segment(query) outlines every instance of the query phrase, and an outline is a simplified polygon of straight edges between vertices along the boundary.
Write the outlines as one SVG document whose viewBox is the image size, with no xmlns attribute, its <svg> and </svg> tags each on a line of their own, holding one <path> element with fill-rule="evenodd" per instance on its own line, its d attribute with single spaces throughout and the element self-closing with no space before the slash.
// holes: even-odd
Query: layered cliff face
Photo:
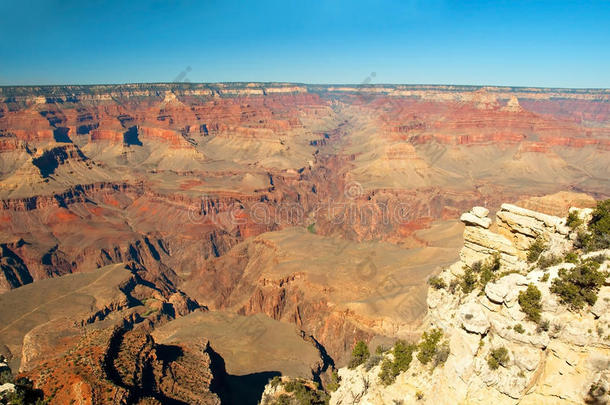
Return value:
<svg viewBox="0 0 610 405">
<path fill-rule="evenodd" d="M 187 333 L 191 327 L 202 335 L 228 364 L 216 377 L 229 383 L 257 380 L 257 387 L 249 397 L 260 398 L 260 380 L 279 373 L 326 380 L 333 367 L 347 363 L 347 354 L 356 340 L 410 339 L 417 335 L 426 315 L 426 278 L 459 258 L 470 265 L 499 249 L 502 266 L 520 271 L 531 235 L 558 235 L 554 249 L 562 249 L 563 227 L 538 214 L 516 224 L 524 214 L 509 203 L 526 208 L 559 210 L 546 213 L 563 216 L 576 198 L 586 207 L 594 206 L 593 198 L 563 194 L 548 198 L 539 196 L 562 190 L 585 191 L 596 198 L 609 197 L 610 96 L 608 91 L 438 86 L 311 86 L 275 83 L 204 84 L 175 83 L 101 86 L 0 87 L 0 313 L 6 325 L 0 331 L 0 352 L 25 373 L 52 359 L 55 368 L 73 358 L 65 356 L 80 340 L 80 331 L 101 330 L 104 341 L 116 325 L 148 334 L 162 345 L 199 344 Z M 253 330 L 239 327 L 260 318 L 267 336 L 285 336 L 303 357 L 296 362 L 281 344 L 273 360 L 260 354 L 271 349 L 258 341 L 240 353 L 257 361 L 241 363 L 236 353 L 215 342 L 249 342 Z M 458 216 L 475 205 L 486 205 L 498 219 L 494 225 L 483 209 L 470 212 L 466 222 L 465 247 L 458 257 L 463 229 Z M 178 397 L 163 388 L 143 396 L 191 402 L 192 396 Z M 139 384 L 114 383 L 124 395 L 139 395 Z M 156 344 L 146 338 L 147 362 L 155 363 Z M 35 306 L 24 305 L 23 292 L 39 298 Z M 190 314 L 198 307 L 220 312 Z M 54 387 L 45 379 L 44 388 L 48 394 Z M 193 366 L 172 362 L 177 368 Z"/>
<path fill-rule="evenodd" d="M 496 222 L 492 225 L 486 209 L 477 206 L 461 217 L 466 226 L 461 260 L 444 270 L 431 281 L 427 299 L 428 313 L 423 330 L 428 332 L 428 344 L 424 346 L 425 336 L 411 350 L 406 367 L 393 374 L 383 373 L 384 362 L 396 364 L 397 346 L 369 365 L 339 369 L 340 385 L 329 401 L 335 405 L 358 397 L 359 403 L 382 404 L 402 401 L 406 403 L 475 404 L 499 403 L 504 404 L 553 404 L 606 403 L 609 399 L 608 394 L 610 355 L 610 320 L 608 316 L 610 250 L 583 252 L 578 249 L 577 230 L 567 227 L 565 219 L 506 204 L 496 214 Z M 590 219 L 591 209 L 575 210 L 585 221 Z M 594 277 L 583 284 L 578 284 L 581 277 Z M 579 294 L 589 297 L 585 303 L 578 300 Z M 490 226 L 497 228 L 498 234 L 489 230 Z M 563 287 L 572 282 L 570 292 Z M 526 239 L 531 247 L 523 250 Z M 544 240 L 544 245 L 539 246 L 537 241 Z M 434 342 L 429 337 L 437 333 Z"/>
<path fill-rule="evenodd" d="M 205 258 L 220 255 L 243 238 L 293 225 L 308 226 L 315 222 L 318 233 L 356 240 L 380 239 L 409 246 L 412 232 L 438 218 L 456 218 L 462 211 L 479 202 L 495 209 L 503 202 L 573 187 L 603 198 L 608 190 L 609 95 L 607 91 L 431 86 L 302 86 L 286 84 L 176 84 L 101 86 L 7 87 L 0 89 L 0 192 L 3 202 L 0 230 L 7 257 L 17 257 L 2 276 L 1 289 L 13 288 L 33 280 L 124 260 L 152 256 L 153 267 L 167 266 L 180 275 L 202 266 Z M 67 239 L 65 229 L 84 233 Z"/>
</svg>

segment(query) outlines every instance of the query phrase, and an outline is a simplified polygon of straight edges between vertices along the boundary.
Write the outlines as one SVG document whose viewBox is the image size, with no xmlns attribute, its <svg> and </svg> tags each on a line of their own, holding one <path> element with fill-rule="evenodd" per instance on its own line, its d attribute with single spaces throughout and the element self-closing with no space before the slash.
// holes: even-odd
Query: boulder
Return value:
<svg viewBox="0 0 610 405">
<path fill-rule="evenodd" d="M 485 288 L 485 294 L 490 301 L 500 304 L 504 304 L 509 307 L 513 306 L 518 298 L 519 292 L 525 289 L 528 284 L 528 281 L 526 277 L 517 273 L 512 273 L 492 283 L 488 283 Z"/>
<path fill-rule="evenodd" d="M 480 218 L 485 218 L 488 216 L 489 212 L 490 211 L 486 208 L 480 206 L 476 206 L 471 209 L 472 214 L 473 214 Z"/>
<path fill-rule="evenodd" d="M 479 226 L 486 229 L 491 225 L 491 219 L 486 217 L 480 217 L 471 213 L 465 213 L 460 216 L 460 221 L 464 222 L 466 225 L 470 225 Z"/>
<path fill-rule="evenodd" d="M 472 302 L 463 305 L 460 307 L 458 315 L 463 328 L 467 331 L 472 333 L 485 334 L 489 330 L 490 324 L 481 306 L 476 303 Z"/>
</svg>

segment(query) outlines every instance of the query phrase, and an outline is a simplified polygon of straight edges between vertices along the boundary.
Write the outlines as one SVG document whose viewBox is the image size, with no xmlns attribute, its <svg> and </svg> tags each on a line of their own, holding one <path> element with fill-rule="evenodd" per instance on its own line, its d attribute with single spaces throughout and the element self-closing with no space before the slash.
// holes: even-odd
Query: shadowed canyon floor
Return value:
<svg viewBox="0 0 610 405">
<path fill-rule="evenodd" d="M 70 388 L 62 398 L 96 402 L 112 391 L 112 401 L 187 403 L 235 402 L 225 385 L 240 383 L 239 377 L 250 376 L 252 391 L 260 395 L 260 382 L 279 373 L 325 380 L 333 367 L 343 366 L 355 341 L 417 337 L 426 312 L 427 279 L 457 260 L 464 228 L 457 218 L 476 204 L 496 211 L 504 201 L 564 217 L 571 205 L 593 207 L 595 199 L 610 197 L 610 91 L 588 90 L 451 86 L 321 86 L 275 83 L 172 84 L 83 86 L 0 87 L 0 351 L 13 368 L 33 377 L 47 395 L 54 395 L 53 377 Z M 72 374 L 69 363 L 78 362 L 74 347 L 88 351 L 87 362 L 104 364 Z M 202 363 L 202 381 L 188 380 L 188 369 Z M 148 349 L 136 356 L 130 350 L 140 344 Z M 45 375 L 44 364 L 57 370 L 54 376 Z M 102 387 L 95 384 L 96 377 L 109 382 Z M 144 388 L 154 379 L 155 390 Z"/>
</svg>

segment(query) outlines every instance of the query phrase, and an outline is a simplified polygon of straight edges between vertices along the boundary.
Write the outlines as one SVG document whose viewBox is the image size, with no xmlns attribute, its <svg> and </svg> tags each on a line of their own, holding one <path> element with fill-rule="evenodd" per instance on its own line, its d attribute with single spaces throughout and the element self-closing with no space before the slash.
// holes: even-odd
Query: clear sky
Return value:
<svg viewBox="0 0 610 405">
<path fill-rule="evenodd" d="M 195 82 L 240 81 L 283 81 L 313 83 L 362 83 L 374 72 L 371 83 L 472 84 L 568 87 L 610 87 L 610 1 L 529 1 L 405 0 L 248 1 L 216 0 L 202 1 L 0 0 L 0 84 L 73 84 L 188 81 Z"/>
</svg>

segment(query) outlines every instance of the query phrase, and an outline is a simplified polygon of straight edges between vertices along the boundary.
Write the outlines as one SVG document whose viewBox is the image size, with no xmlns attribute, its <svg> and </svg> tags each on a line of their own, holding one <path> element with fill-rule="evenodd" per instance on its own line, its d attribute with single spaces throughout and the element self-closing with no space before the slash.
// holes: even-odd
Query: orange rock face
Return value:
<svg viewBox="0 0 610 405">
<path fill-rule="evenodd" d="M 495 209 L 502 202 L 526 201 L 530 208 L 564 213 L 574 198 L 535 199 L 540 196 L 568 190 L 602 198 L 610 196 L 610 92 L 603 90 L 575 90 L 433 86 L 300 86 L 288 84 L 198 84 L 181 83 L 102 86 L 0 87 L 0 239 L 1 253 L 0 293 L 48 278 L 89 271 L 115 263 L 130 262 L 142 270 L 137 275 L 166 295 L 189 290 L 203 306 L 246 314 L 263 313 L 282 322 L 290 322 L 328 348 L 333 357 L 341 358 L 355 340 L 375 336 L 382 317 L 361 310 L 367 296 L 340 297 L 345 306 L 338 308 L 324 276 L 298 270 L 270 277 L 259 271 L 256 256 L 240 257 L 238 244 L 268 232 L 300 227 L 330 240 L 390 244 L 397 249 L 438 247 L 419 234 L 440 219 L 451 220 L 475 204 Z M 87 379 L 71 373 L 65 384 L 85 402 L 108 387 L 120 398 L 135 394 L 124 385 L 92 386 Z M 175 311 L 188 303 L 175 297 Z M 141 343 L 154 353 L 154 344 L 145 339 Z M 46 379 L 42 389 L 52 393 L 52 384 Z M 246 274 L 256 274 L 256 279 L 243 279 Z M 32 376 L 43 378 L 41 369 Z"/>
</svg>

